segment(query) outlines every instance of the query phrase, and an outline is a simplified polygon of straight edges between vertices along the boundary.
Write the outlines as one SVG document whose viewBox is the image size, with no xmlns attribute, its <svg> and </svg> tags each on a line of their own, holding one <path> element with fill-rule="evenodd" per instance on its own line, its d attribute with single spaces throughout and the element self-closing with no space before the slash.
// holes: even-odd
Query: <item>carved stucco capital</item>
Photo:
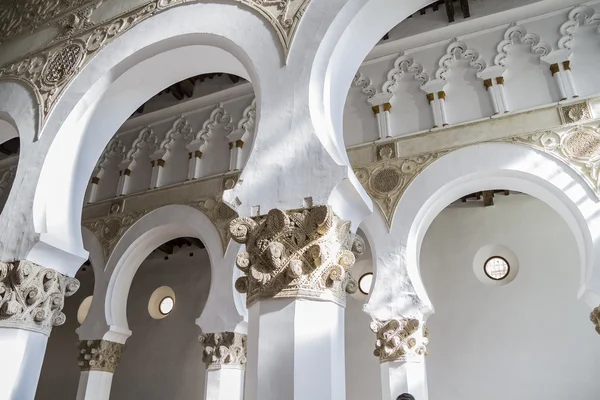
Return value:
<svg viewBox="0 0 600 400">
<path fill-rule="evenodd" d="M 52 327 L 64 324 L 66 318 L 62 311 L 65 298 L 75 293 L 79 287 L 79 280 L 65 276 L 52 269 L 43 267 L 26 260 L 12 262 L 0 262 L 0 327 L 9 327 L 29 330 L 49 335 Z"/>
<path fill-rule="evenodd" d="M 379 358 L 381 363 L 398 361 L 411 362 L 417 362 L 422 361 L 423 357 L 427 352 L 426 347 L 429 342 L 427 336 L 428 334 L 427 329 L 423 322 L 415 318 L 401 318 L 384 321 L 372 321 L 370 327 L 377 337 L 374 355 Z"/>
<path fill-rule="evenodd" d="M 200 343 L 204 346 L 203 355 L 203 361 L 208 369 L 219 369 L 223 367 L 232 368 L 245 368 L 247 347 L 247 335 L 233 332 L 224 332 L 218 333 L 200 334 L 199 339 Z"/>
<path fill-rule="evenodd" d="M 594 324 L 597 333 L 600 334 L 600 306 L 598 306 L 591 312 L 590 317 L 591 322 Z"/>
<path fill-rule="evenodd" d="M 103 340 L 85 340 L 78 342 L 79 353 L 78 362 L 81 371 L 100 371 L 114 373 L 119 363 L 124 350 L 125 345 L 124 344 Z"/>
<path fill-rule="evenodd" d="M 361 237 L 350 232 L 350 222 L 339 219 L 329 206 L 318 206 L 312 208 L 287 211 L 273 209 L 267 215 L 253 218 L 243 217 L 234 219 L 230 224 L 230 233 L 233 240 L 246 245 L 247 252 L 239 254 L 236 261 L 237 267 L 246 275 L 239 278 L 235 284 L 237 290 L 242 293 L 246 293 L 248 306 L 262 299 L 277 298 L 309 298 L 330 301 L 345 306 L 345 292 L 354 293 L 357 286 L 349 271 L 355 263 L 355 254 L 362 254 L 365 245 Z"/>
</svg>

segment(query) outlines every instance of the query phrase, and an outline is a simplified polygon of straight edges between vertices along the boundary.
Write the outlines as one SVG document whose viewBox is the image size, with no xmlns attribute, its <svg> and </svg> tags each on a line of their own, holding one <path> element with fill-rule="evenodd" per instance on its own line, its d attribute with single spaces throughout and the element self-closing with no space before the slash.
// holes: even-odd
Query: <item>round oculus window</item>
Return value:
<svg viewBox="0 0 600 400">
<path fill-rule="evenodd" d="M 510 271 L 510 266 L 508 262 L 505 258 L 498 256 L 493 256 L 488 259 L 484 264 L 484 271 L 486 276 L 493 280 L 497 281 L 505 279 L 509 275 Z"/>
<path fill-rule="evenodd" d="M 367 273 L 363 275 L 362 275 L 360 279 L 359 280 L 359 284 L 358 284 L 360 292 L 366 295 L 368 295 L 370 291 L 372 283 L 373 277 L 373 273 Z"/>
<path fill-rule="evenodd" d="M 162 315 L 167 315 L 173 310 L 174 306 L 174 300 L 171 296 L 167 296 L 160 301 L 159 306 L 159 310 Z"/>
</svg>

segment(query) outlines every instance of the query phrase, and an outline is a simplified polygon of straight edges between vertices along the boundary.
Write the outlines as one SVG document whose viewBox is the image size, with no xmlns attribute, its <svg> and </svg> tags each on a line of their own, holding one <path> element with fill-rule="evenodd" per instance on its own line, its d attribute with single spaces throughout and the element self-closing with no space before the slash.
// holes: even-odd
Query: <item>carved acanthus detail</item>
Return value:
<svg viewBox="0 0 600 400">
<path fill-rule="evenodd" d="M 318 206 L 313 208 L 288 211 L 273 209 L 267 215 L 253 218 L 243 217 L 233 220 L 230 225 L 230 232 L 233 240 L 246 245 L 247 253 L 240 253 L 237 258 L 237 267 L 247 275 L 240 277 L 235 284 L 237 290 L 242 293 L 247 293 L 247 302 L 248 306 L 262 299 L 300 297 L 327 300 L 345 306 L 345 292 L 355 292 L 356 283 L 349 273 L 355 261 L 355 254 L 362 254 L 365 245 L 360 236 L 351 234 L 349 221 L 340 220 L 329 206 Z"/>
<path fill-rule="evenodd" d="M 62 312 L 65 297 L 69 297 L 79 289 L 79 280 L 65 276 L 52 269 L 45 268 L 26 260 L 13 262 L 0 262 L 0 327 L 10 327 L 24 329 L 42 333 L 49 335 L 52 327 L 64 324 L 66 317 Z"/>
<path fill-rule="evenodd" d="M 429 342 L 427 338 L 427 329 L 419 319 L 413 318 L 400 318 L 387 321 L 372 321 L 370 325 L 371 330 L 377 335 L 376 348 L 374 351 L 374 355 L 379 358 L 382 363 L 386 362 L 403 361 L 419 361 L 426 353 L 426 347 Z"/>
<path fill-rule="evenodd" d="M 124 344 L 103 340 L 86 340 L 78 342 L 79 353 L 78 362 L 81 371 L 101 371 L 114 373 L 118 365 L 124 350 L 125 345 Z"/>
<path fill-rule="evenodd" d="M 600 334 L 600 306 L 598 307 L 597 307 L 591 312 L 590 317 L 591 322 L 594 324 L 597 333 Z"/>
<path fill-rule="evenodd" d="M 199 336 L 200 343 L 204 346 L 203 355 L 203 361 L 208 369 L 219 369 L 223 367 L 230 367 L 244 368 L 246 363 L 247 339 L 247 335 L 233 332 L 224 332 L 222 333 L 217 333 L 203 334 Z"/>
</svg>

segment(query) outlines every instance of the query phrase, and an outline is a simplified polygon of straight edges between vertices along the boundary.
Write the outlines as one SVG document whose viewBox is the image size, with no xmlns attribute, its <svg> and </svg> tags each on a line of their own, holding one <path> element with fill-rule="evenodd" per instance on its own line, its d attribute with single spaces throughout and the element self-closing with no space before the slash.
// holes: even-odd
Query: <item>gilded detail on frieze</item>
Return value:
<svg viewBox="0 0 600 400">
<path fill-rule="evenodd" d="M 55 104 L 62 91 L 87 62 L 102 48 L 113 40 L 139 23 L 162 11 L 178 5 L 198 2 L 198 0 L 153 0 L 111 19 L 93 24 L 90 19 L 93 11 L 100 5 L 102 1 L 66 0 L 45 0 L 41 1 L 27 0 L 0 0 L 0 38 L 11 37 L 26 31 L 32 31 L 45 24 L 52 22 L 61 27 L 59 34 L 43 49 L 0 67 L 0 79 L 10 79 L 22 81 L 32 88 L 39 103 L 40 119 L 42 123 Z M 233 0 L 250 7 L 269 20 L 275 30 L 287 54 L 297 26 L 310 0 Z"/>
</svg>

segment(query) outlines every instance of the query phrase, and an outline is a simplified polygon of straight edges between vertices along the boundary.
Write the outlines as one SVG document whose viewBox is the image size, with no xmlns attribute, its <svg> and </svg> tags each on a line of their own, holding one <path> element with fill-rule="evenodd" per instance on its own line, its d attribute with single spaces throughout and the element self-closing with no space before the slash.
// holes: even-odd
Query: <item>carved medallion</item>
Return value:
<svg viewBox="0 0 600 400">
<path fill-rule="evenodd" d="M 84 54 L 83 46 L 73 44 L 63 48 L 53 55 L 47 64 L 42 75 L 43 83 L 49 86 L 54 86 L 62 84 L 75 73 L 79 64 L 83 58 Z"/>
</svg>

